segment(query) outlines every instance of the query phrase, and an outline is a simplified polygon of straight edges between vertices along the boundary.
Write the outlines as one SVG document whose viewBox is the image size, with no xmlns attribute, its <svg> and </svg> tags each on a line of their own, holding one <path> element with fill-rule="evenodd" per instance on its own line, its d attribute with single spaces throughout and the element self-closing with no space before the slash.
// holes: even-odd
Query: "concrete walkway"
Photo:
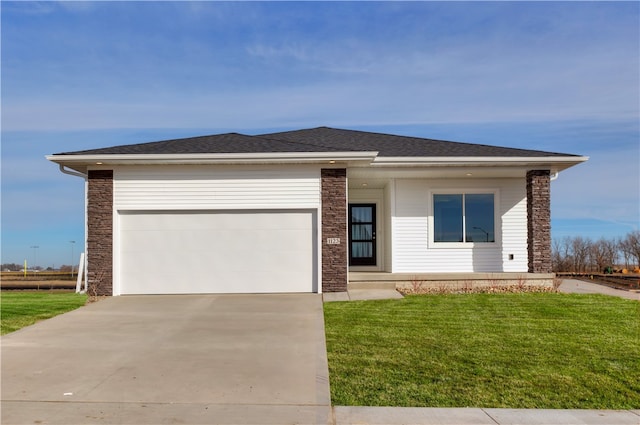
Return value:
<svg viewBox="0 0 640 425">
<path fill-rule="evenodd" d="M 640 301 L 640 292 L 636 292 L 621 290 L 597 284 L 579 280 L 571 279 L 564 279 L 558 290 L 563 293 L 594 294 L 600 294 L 619 297 L 627 299 L 636 300 Z M 368 300 L 387 299 L 399 299 L 403 297 L 399 292 L 393 289 L 350 289 L 345 292 L 327 293 L 323 294 L 323 302 L 346 301 Z"/>
<path fill-rule="evenodd" d="M 404 296 L 394 289 L 349 289 L 348 291 L 342 292 L 324 293 L 323 298 L 324 302 L 347 301 L 376 300 L 385 299 L 402 299 Z"/>
<path fill-rule="evenodd" d="M 606 286 L 574 279 L 564 279 L 558 290 L 559 292 L 577 294 L 600 294 L 640 301 L 640 292 L 625 291 Z M 402 298 L 402 294 L 394 289 L 350 289 L 345 292 L 329 292 L 322 295 L 324 302 L 344 301 L 381 300 Z"/>
<path fill-rule="evenodd" d="M 615 410 L 559 410 L 537 409 L 443 408 L 399 408 L 377 407 L 346 407 L 334 406 L 336 425 L 403 425 L 407 424 L 422 425 L 636 425 L 640 424 L 640 410 L 633 411 Z"/>
<path fill-rule="evenodd" d="M 2 337 L 2 401 L 1 424 L 145 424 L 178 423 L 278 424 L 291 423 L 327 424 L 332 421 L 321 296 L 315 294 L 293 294 L 289 295 L 236 295 L 126 296 L 109 298 Z"/>
<path fill-rule="evenodd" d="M 559 291 L 565 293 L 592 294 L 600 294 L 619 297 L 634 300 L 640 301 L 640 293 L 636 292 L 621 290 L 601 285 L 580 280 L 570 279 L 563 279 L 562 283 L 559 288 Z"/>
</svg>

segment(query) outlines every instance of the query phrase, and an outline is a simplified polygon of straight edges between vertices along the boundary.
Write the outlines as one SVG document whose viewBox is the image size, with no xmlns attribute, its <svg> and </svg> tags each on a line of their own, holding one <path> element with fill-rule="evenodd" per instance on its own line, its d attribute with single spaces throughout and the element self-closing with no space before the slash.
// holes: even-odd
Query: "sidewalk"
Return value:
<svg viewBox="0 0 640 425">
<path fill-rule="evenodd" d="M 580 280 L 570 279 L 563 279 L 563 281 L 559 288 L 559 292 L 567 293 L 588 294 L 600 294 L 619 297 L 627 299 L 636 300 L 640 301 L 640 293 L 631 291 L 626 291 Z"/>
<path fill-rule="evenodd" d="M 587 410 L 513 409 L 448 408 L 347 407 L 339 406 L 334 406 L 335 425 L 399 425 L 403 424 L 428 425 L 640 425 L 640 410 L 629 411 L 617 410 Z"/>
</svg>

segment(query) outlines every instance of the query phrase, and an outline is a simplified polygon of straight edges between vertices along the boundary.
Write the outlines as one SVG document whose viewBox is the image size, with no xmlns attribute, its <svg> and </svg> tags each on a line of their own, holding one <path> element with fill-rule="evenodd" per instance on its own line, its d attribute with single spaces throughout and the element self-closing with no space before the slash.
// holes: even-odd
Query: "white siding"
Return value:
<svg viewBox="0 0 640 425">
<path fill-rule="evenodd" d="M 524 180 L 513 179 L 508 181 L 512 184 L 501 191 L 502 229 L 502 263 L 504 272 L 526 272 L 528 268 L 527 235 L 527 215 L 526 184 Z M 515 259 L 508 260 L 511 253 Z"/>
<path fill-rule="evenodd" d="M 408 272 L 431 271 L 426 256 L 428 249 L 428 206 L 427 202 L 428 192 L 427 180 L 395 180 L 395 214 L 392 218 L 393 236 L 393 272 Z"/>
<path fill-rule="evenodd" d="M 432 272 L 527 272 L 527 235 L 525 179 L 446 180 L 408 179 L 398 179 L 395 183 L 392 223 L 393 232 L 392 271 L 405 273 Z M 472 247 L 437 247 L 429 243 L 429 230 L 431 203 L 430 194 L 433 190 L 450 190 L 454 191 L 477 190 L 496 191 L 498 205 L 496 229 L 497 244 Z M 509 260 L 509 254 L 513 254 L 515 260 Z"/>
<path fill-rule="evenodd" d="M 394 204 L 393 202 L 395 190 L 395 183 L 392 179 L 385 188 L 384 193 L 384 210 L 385 212 L 384 229 L 385 240 L 384 271 L 390 272 L 392 269 L 392 255 L 393 251 L 392 246 L 393 235 L 392 231 L 393 227 L 392 222 L 392 218 L 394 214 Z"/>
<path fill-rule="evenodd" d="M 249 167 L 167 166 L 158 167 L 119 167 L 114 170 L 114 206 L 116 210 L 188 210 L 249 209 L 297 209 L 320 208 L 320 169 L 312 167 L 283 167 L 277 168 Z"/>
</svg>

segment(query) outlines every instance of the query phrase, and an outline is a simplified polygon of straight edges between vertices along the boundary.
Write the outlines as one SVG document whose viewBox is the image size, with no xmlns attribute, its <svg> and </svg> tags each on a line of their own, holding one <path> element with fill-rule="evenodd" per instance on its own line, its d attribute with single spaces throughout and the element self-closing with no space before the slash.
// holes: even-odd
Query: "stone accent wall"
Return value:
<svg viewBox="0 0 640 425">
<path fill-rule="evenodd" d="M 528 269 L 529 273 L 552 273 L 552 267 L 551 249 L 550 184 L 550 170 L 533 170 L 528 172 L 526 176 L 527 192 L 527 217 L 528 239 Z"/>
<path fill-rule="evenodd" d="M 348 274 L 348 266 L 347 247 L 348 243 L 347 224 L 347 192 L 346 169 L 321 169 L 322 211 L 322 292 L 341 292 L 347 290 Z M 332 244 L 327 243 L 329 238 L 334 239 Z"/>
<path fill-rule="evenodd" d="M 113 271 L 113 170 L 95 170 L 88 172 L 87 207 L 87 224 L 88 228 L 87 241 L 87 257 L 88 295 L 105 295 L 109 296 L 113 294 L 113 285 L 112 281 Z"/>
</svg>

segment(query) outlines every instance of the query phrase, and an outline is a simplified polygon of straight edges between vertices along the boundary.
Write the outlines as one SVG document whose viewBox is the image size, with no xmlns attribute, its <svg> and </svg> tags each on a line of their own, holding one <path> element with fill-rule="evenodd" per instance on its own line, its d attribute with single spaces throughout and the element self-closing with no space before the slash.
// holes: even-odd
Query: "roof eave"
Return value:
<svg viewBox="0 0 640 425">
<path fill-rule="evenodd" d="M 348 166 L 401 167 L 519 167 L 531 169 L 548 169 L 555 173 L 589 160 L 586 156 L 519 157 L 380 157 L 374 150 L 365 152 L 300 152 L 266 153 L 166 154 L 112 154 L 68 155 L 62 154 L 45 156 L 48 160 L 85 174 L 88 168 L 101 168 L 114 165 L 152 165 L 237 164 L 336 164 Z"/>
<path fill-rule="evenodd" d="M 90 167 L 101 167 L 113 165 L 159 165 L 212 164 L 280 164 L 284 163 L 299 164 L 342 164 L 354 165 L 360 163 L 371 164 L 379 152 L 285 152 L 283 153 L 219 153 L 211 154 L 207 153 L 187 154 L 112 154 L 68 155 L 62 154 L 45 156 L 48 160 L 78 171 L 85 172 Z"/>
<path fill-rule="evenodd" d="M 533 169 L 549 169 L 554 172 L 562 171 L 568 168 L 579 164 L 588 160 L 589 158 L 585 156 L 548 156 L 543 157 L 378 157 L 373 161 L 372 165 L 376 167 L 422 167 L 426 166 L 439 167 L 523 167 Z"/>
</svg>

